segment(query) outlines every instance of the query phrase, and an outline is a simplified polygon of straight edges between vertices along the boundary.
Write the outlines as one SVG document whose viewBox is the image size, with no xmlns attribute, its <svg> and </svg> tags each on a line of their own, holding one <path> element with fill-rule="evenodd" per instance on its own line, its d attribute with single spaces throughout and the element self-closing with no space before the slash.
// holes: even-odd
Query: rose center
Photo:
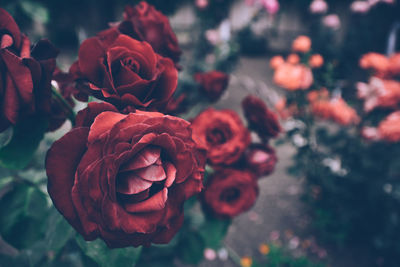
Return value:
<svg viewBox="0 0 400 267">
<path fill-rule="evenodd" d="M 206 139 L 209 144 L 212 145 L 217 145 L 222 144 L 226 142 L 230 139 L 231 135 L 231 132 L 230 132 L 228 127 L 222 127 L 220 128 L 213 128 L 208 131 L 206 135 Z"/>
<path fill-rule="evenodd" d="M 131 57 L 126 57 L 128 58 L 124 58 L 121 62 L 122 65 L 127 67 L 133 71 L 133 72 L 138 73 L 139 73 L 140 69 L 140 65 L 135 59 Z"/>
<path fill-rule="evenodd" d="M 240 190 L 237 188 L 229 188 L 225 190 L 224 190 L 220 196 L 220 200 L 224 202 L 228 202 L 228 203 L 236 201 L 240 196 Z"/>
</svg>

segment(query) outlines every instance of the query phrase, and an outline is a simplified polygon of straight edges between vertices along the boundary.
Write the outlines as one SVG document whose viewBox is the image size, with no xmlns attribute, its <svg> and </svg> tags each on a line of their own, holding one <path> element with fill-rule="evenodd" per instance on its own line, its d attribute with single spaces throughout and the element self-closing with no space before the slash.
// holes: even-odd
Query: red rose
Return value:
<svg viewBox="0 0 400 267">
<path fill-rule="evenodd" d="M 48 191 L 56 207 L 76 230 L 87 240 L 93 240 L 100 236 L 110 247 L 118 247 L 148 245 L 152 243 L 168 243 L 179 229 L 183 221 L 183 202 L 193 195 L 201 191 L 205 160 L 205 151 L 198 148 L 191 136 L 190 123 L 182 119 L 153 112 L 138 111 L 127 115 L 116 112 L 116 108 L 107 103 L 89 103 L 89 107 L 79 112 L 76 119 L 78 127 L 73 129 L 51 146 L 46 159 L 46 169 L 48 177 Z"/>
<path fill-rule="evenodd" d="M 121 33 L 126 34 L 137 40 L 148 42 L 156 52 L 166 57 L 171 58 L 174 62 L 178 63 L 181 53 L 182 53 L 179 47 L 177 39 L 170 25 L 168 18 L 152 6 L 145 2 L 141 2 L 135 6 L 126 6 L 124 13 L 124 20 L 118 25 L 118 29 Z"/>
<path fill-rule="evenodd" d="M 263 101 L 257 97 L 252 95 L 248 95 L 242 102 L 242 107 L 249 125 L 249 128 L 254 130 L 262 138 L 268 138 L 277 136 L 281 130 L 281 128 L 276 114 L 269 110 Z"/>
<path fill-rule="evenodd" d="M 202 194 L 202 203 L 205 210 L 210 212 L 217 217 L 226 218 L 231 218 L 238 215 L 243 212 L 249 210 L 255 202 L 258 194 L 258 187 L 255 176 L 250 172 L 231 169 L 220 169 L 208 179 L 204 190 Z"/>
<path fill-rule="evenodd" d="M 93 95 L 108 102 L 110 102 L 122 109 L 126 106 L 131 106 L 143 108 L 157 108 L 166 104 L 176 89 L 178 73 L 172 61 L 155 53 L 151 46 L 147 43 L 138 41 L 113 29 L 110 29 L 99 34 L 98 36 L 87 39 L 80 46 L 78 58 L 78 62 L 72 66 L 70 70 L 74 76 L 78 78 L 78 89 Z"/>
<path fill-rule="evenodd" d="M 253 172 L 259 177 L 268 175 L 272 173 L 274 169 L 277 162 L 277 157 L 274 149 L 268 145 L 256 144 L 251 144 L 245 152 L 245 157 L 247 168 Z"/>
<path fill-rule="evenodd" d="M 30 51 L 30 40 L 21 33 L 17 25 L 13 19 L 5 10 L 0 8 L 0 78 L 1 82 L 0 87 L 0 131 L 2 131 L 11 125 L 15 125 L 22 117 L 29 116 L 39 112 L 48 114 L 50 111 L 51 87 L 51 76 L 55 66 L 55 58 L 58 52 L 49 42 L 45 40 L 39 41 L 37 45 Z"/>
<path fill-rule="evenodd" d="M 217 71 L 209 71 L 211 72 L 201 73 L 196 73 L 194 77 L 196 81 L 200 84 L 200 88 L 203 93 L 212 101 L 217 101 L 221 96 L 226 89 L 228 85 L 229 81 L 229 76 L 225 73 Z"/>
<path fill-rule="evenodd" d="M 222 110 L 220 111 L 210 108 L 201 113 L 193 120 L 192 125 L 194 138 L 204 145 L 208 150 L 208 160 L 213 164 L 224 164 L 228 165 L 237 161 L 250 143 L 250 134 L 246 127 L 243 124 L 239 116 L 233 110 Z"/>
</svg>

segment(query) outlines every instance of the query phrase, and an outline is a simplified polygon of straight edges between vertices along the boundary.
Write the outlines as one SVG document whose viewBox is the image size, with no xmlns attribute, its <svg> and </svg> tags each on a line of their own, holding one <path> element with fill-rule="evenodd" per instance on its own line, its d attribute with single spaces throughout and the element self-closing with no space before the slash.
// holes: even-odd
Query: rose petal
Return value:
<svg viewBox="0 0 400 267">
<path fill-rule="evenodd" d="M 135 173 L 127 172 L 129 173 L 125 173 L 118 175 L 117 180 L 117 192 L 124 194 L 137 194 L 144 191 L 149 188 L 150 188 L 153 183 L 143 179 L 134 174 Z"/>
<path fill-rule="evenodd" d="M 160 210 L 164 208 L 168 197 L 168 190 L 169 189 L 165 188 L 164 189 L 154 195 L 150 198 L 142 202 L 131 204 L 127 204 L 125 205 L 125 209 L 129 212 L 135 213 L 144 212 L 149 212 L 156 211 Z"/>
<path fill-rule="evenodd" d="M 19 28 L 12 16 L 6 11 L 2 8 L 0 8 L 0 29 L 3 31 L 5 29 L 11 34 L 14 40 L 15 46 L 15 47 L 19 48 L 21 43 L 21 33 Z"/>
<path fill-rule="evenodd" d="M 78 61 L 80 72 L 89 80 L 97 85 L 99 85 L 102 80 L 101 77 L 101 70 L 99 62 L 104 55 L 105 54 L 105 50 L 100 40 L 96 37 L 92 37 L 85 40 L 81 45 L 79 49 L 78 56 Z"/>
<path fill-rule="evenodd" d="M 163 180 L 167 177 L 166 176 L 163 166 L 153 165 L 152 165 L 145 168 L 137 170 L 135 172 L 136 175 L 148 181 L 154 182 Z"/>
<path fill-rule="evenodd" d="M 164 169 L 165 167 L 167 177 L 165 183 L 165 187 L 170 187 L 173 183 L 175 181 L 176 175 L 176 171 L 177 173 L 176 167 L 171 163 L 166 161 Z"/>
<path fill-rule="evenodd" d="M 91 125 L 88 140 L 89 144 L 99 138 L 102 134 L 110 130 L 117 123 L 128 116 L 129 115 L 126 115 L 114 112 L 107 111 L 98 115 L 95 119 L 93 124 Z"/>
<path fill-rule="evenodd" d="M 83 154 L 86 152 L 86 141 L 89 130 L 88 128 L 75 128 L 54 143 L 47 153 L 45 165 L 48 179 L 48 192 L 55 206 L 60 212 L 77 231 L 82 234 L 84 233 L 82 226 L 72 201 L 71 192 L 75 179 L 75 171 Z"/>
<path fill-rule="evenodd" d="M 94 121 L 95 118 L 101 113 L 105 111 L 111 111 L 118 112 L 118 110 L 112 105 L 106 102 L 100 102 L 102 103 L 95 102 L 91 102 L 90 104 L 89 102 L 87 108 L 83 109 L 84 110 L 79 111 L 76 117 L 76 126 L 79 127 L 79 126 L 83 127 L 90 127 Z"/>
<path fill-rule="evenodd" d="M 120 170 L 121 172 L 134 170 L 147 167 L 155 163 L 160 157 L 161 150 L 160 147 L 159 147 L 149 146 L 151 147 L 147 147 L 141 151 L 139 153 L 133 160 L 126 164 L 124 164 Z"/>
</svg>

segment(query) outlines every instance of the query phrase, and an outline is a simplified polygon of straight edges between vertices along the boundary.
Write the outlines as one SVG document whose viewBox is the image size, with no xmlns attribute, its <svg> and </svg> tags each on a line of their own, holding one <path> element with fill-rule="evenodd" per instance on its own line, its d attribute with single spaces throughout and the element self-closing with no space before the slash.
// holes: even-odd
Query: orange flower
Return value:
<svg viewBox="0 0 400 267">
<path fill-rule="evenodd" d="M 268 255 L 270 251 L 270 247 L 266 244 L 261 244 L 259 247 L 259 252 L 263 255 Z"/>
<path fill-rule="evenodd" d="M 400 111 L 397 111 L 392 113 L 388 116 L 379 124 L 378 129 L 378 135 L 379 135 L 381 139 L 391 142 L 396 142 L 400 141 Z"/>
<path fill-rule="evenodd" d="M 270 59 L 270 66 L 272 69 L 276 69 L 277 68 L 281 65 L 285 63 L 285 61 L 282 56 L 278 55 L 279 56 L 275 56 Z"/>
<path fill-rule="evenodd" d="M 311 49 L 311 40 L 309 37 L 305 36 L 299 36 L 293 41 L 292 46 L 292 50 L 298 52 L 306 53 L 307 52 Z"/>
<path fill-rule="evenodd" d="M 322 56 L 319 54 L 315 54 L 311 56 L 309 60 L 309 64 L 311 68 L 319 68 L 324 64 L 324 60 Z"/>
<path fill-rule="evenodd" d="M 312 85 L 313 81 L 313 76 L 310 68 L 306 67 L 305 65 L 299 64 L 295 65 L 284 63 L 276 69 L 273 79 L 276 85 L 280 86 L 289 90 L 295 90 L 304 89 L 302 90 L 308 89 Z"/>
<path fill-rule="evenodd" d="M 242 257 L 240 261 L 242 267 L 251 267 L 252 265 L 252 259 L 249 257 Z"/>
<path fill-rule="evenodd" d="M 359 123 L 360 119 L 355 110 L 351 107 L 341 98 L 330 100 L 324 100 L 326 99 L 314 101 L 311 105 L 311 110 L 313 114 L 321 118 L 326 119 L 330 119 L 340 124 L 345 125 L 355 124 Z"/>
<path fill-rule="evenodd" d="M 291 53 L 293 54 L 289 54 L 287 58 L 287 62 L 291 64 L 298 64 L 300 62 L 300 58 L 297 54 Z"/>
<path fill-rule="evenodd" d="M 389 67 L 389 60 L 385 55 L 373 52 L 369 52 L 371 53 L 364 54 L 361 58 L 359 62 L 360 67 L 364 69 L 371 69 L 375 71 L 377 75 L 381 77 L 386 75 Z"/>
</svg>

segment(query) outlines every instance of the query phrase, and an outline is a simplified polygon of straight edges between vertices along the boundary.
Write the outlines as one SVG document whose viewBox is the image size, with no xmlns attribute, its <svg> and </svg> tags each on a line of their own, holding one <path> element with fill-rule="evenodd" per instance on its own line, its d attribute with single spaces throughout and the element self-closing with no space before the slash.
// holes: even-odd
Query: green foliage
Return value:
<svg viewBox="0 0 400 267">
<path fill-rule="evenodd" d="M 39 117 L 29 118 L 21 122 L 15 126 L 11 140 L 3 147 L 0 150 L 0 165 L 6 168 L 13 169 L 21 169 L 27 166 L 27 165 L 31 160 L 39 144 L 43 137 L 48 125 L 48 123 L 46 119 Z"/>
<path fill-rule="evenodd" d="M 87 256 L 97 263 L 100 267 L 113 266 L 134 266 L 140 256 L 141 248 L 137 248 L 129 247 L 125 248 L 113 249 L 108 248 L 106 244 L 102 240 L 98 239 L 94 241 L 86 242 L 79 234 L 76 238 L 77 243 L 84 253 Z"/>
</svg>

